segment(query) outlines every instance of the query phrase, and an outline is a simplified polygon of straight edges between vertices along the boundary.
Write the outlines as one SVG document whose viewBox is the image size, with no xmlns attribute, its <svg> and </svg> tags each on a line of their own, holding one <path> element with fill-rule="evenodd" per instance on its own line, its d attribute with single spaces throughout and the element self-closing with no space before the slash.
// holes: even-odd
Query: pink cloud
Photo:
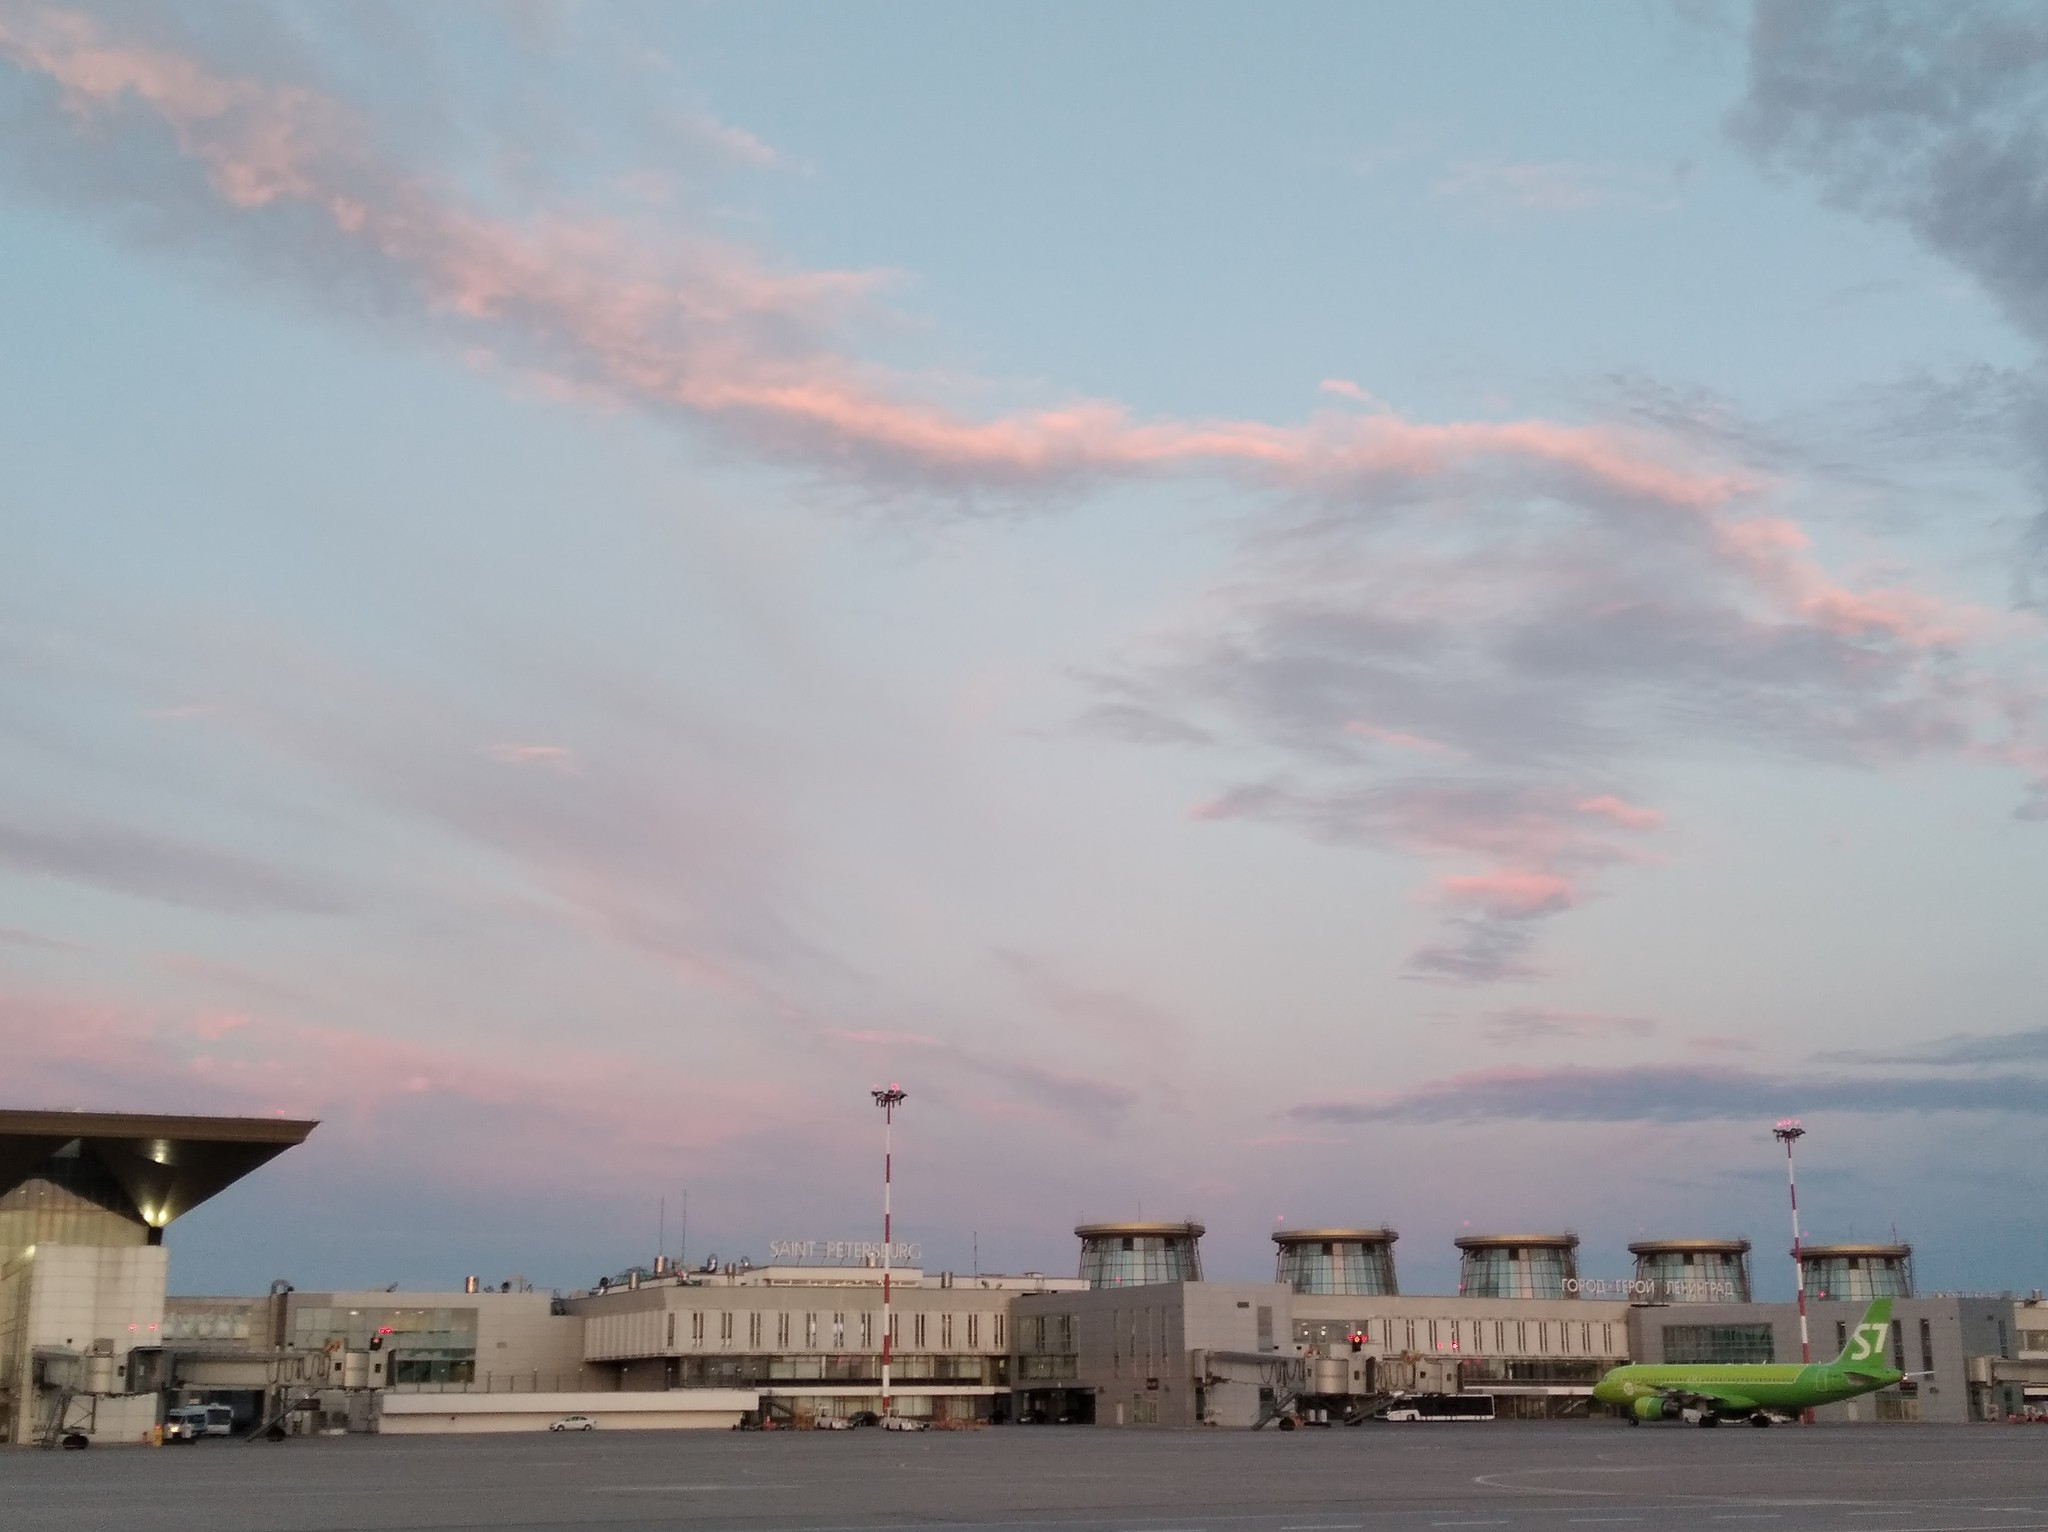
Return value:
<svg viewBox="0 0 2048 1532">
<path fill-rule="evenodd" d="M 1353 380 L 1342 378 L 1325 378 L 1318 383 L 1318 391 L 1350 400 L 1377 410 L 1384 410 L 1390 408 L 1381 399 Z"/>
<path fill-rule="evenodd" d="M 547 745 L 502 743 L 491 746 L 485 753 L 492 759 L 507 764 L 540 766 L 564 775 L 576 775 L 580 769 L 578 759 L 574 751 L 566 747 Z"/>
<path fill-rule="evenodd" d="M 1480 874 L 1444 876 L 1437 881 L 1441 897 L 1450 904 L 1474 908 L 1494 919 L 1525 919 L 1557 913 L 1572 907 L 1578 898 L 1570 881 L 1558 875 L 1538 871 L 1503 869 Z"/>
<path fill-rule="evenodd" d="M 1672 446 L 1619 431 L 1534 420 L 1424 424 L 1389 414 L 1328 414 L 1288 427 L 1241 420 L 1141 421 L 1117 403 L 1088 400 L 981 420 L 918 398 L 835 342 L 837 325 L 886 278 L 880 273 L 774 271 L 736 247 L 706 238 L 653 235 L 604 218 L 550 214 L 519 222 L 465 205 L 454 191 L 375 156 L 373 128 L 340 103 L 302 88 L 266 84 L 187 55 L 118 36 L 106 23 L 56 8 L 30 8 L 0 23 L 0 55 L 55 82 L 75 127 L 70 150 L 101 157 L 117 151 L 122 134 L 158 131 L 203 174 L 220 218 L 255 220 L 288 206 L 311 214 L 333 255 L 381 287 L 409 293 L 418 317 L 454 327 L 495 353 L 517 347 L 520 367 L 650 407 L 725 422 L 760 446 L 860 471 L 927 477 L 962 486 L 1020 489 L 1161 472 L 1222 472 L 1281 487 L 1316 490 L 1503 471 L 1552 476 L 1595 493 L 1696 511 L 1720 506 L 1755 487 L 1742 476 L 1697 468 Z M 331 259 L 296 268 L 312 280 L 331 280 Z M 759 157 L 752 141 L 726 133 L 728 148 Z M 281 245 L 273 258 L 298 261 Z"/>
<path fill-rule="evenodd" d="M 642 1060 L 606 1054 L 586 1046 L 520 1063 L 505 1050 L 465 1051 L 276 1015 L 193 1013 L 84 998 L 0 991 L 0 1037 L 9 1051 L 11 1087 L 31 1098 L 119 1110 L 197 1110 L 323 1118 L 331 1131 L 374 1144 L 380 1124 L 422 1096 L 438 1098 L 437 1112 L 475 1112 L 491 1125 L 483 1137 L 450 1150 L 469 1175 L 500 1182 L 511 1165 L 522 1179 L 572 1181 L 577 1166 L 591 1170 L 622 1149 L 676 1151 L 732 1142 L 752 1133 L 761 1120 L 791 1120 L 793 1104 L 782 1091 L 739 1080 L 697 1080 L 687 1111 L 679 1110 L 672 1094 L 649 1080 Z M 560 1152 L 545 1162 L 526 1152 L 507 1159 L 514 1131 L 525 1148 L 543 1138 Z"/>
<path fill-rule="evenodd" d="M 1665 816 L 1659 811 L 1630 803 L 1612 794 L 1603 794 L 1580 801 L 1576 806 L 1578 812 L 1607 819 L 1624 828 L 1634 830 L 1651 830 L 1661 826 Z"/>
<path fill-rule="evenodd" d="M 1370 739 L 1412 751 L 1430 754 L 1455 754 L 1455 748 L 1441 741 L 1410 733 L 1382 728 L 1353 719 L 1344 725 L 1345 732 L 1358 737 Z"/>
</svg>

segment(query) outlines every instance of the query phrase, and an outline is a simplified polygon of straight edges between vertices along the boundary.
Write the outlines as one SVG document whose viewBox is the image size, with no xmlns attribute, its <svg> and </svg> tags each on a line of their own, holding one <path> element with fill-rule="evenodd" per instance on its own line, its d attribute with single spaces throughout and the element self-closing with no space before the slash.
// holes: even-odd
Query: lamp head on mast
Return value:
<svg viewBox="0 0 2048 1532">
<path fill-rule="evenodd" d="M 870 1091 L 875 1103 L 886 1110 L 891 1110 L 906 1099 L 908 1093 L 893 1083 L 886 1088 L 877 1088 Z"/>
<path fill-rule="evenodd" d="M 1805 1135 L 1805 1131 L 1799 1119 L 1789 1118 L 1778 1122 L 1773 1129 L 1773 1136 L 1787 1145 L 1788 1151 L 1797 1140 Z"/>
</svg>

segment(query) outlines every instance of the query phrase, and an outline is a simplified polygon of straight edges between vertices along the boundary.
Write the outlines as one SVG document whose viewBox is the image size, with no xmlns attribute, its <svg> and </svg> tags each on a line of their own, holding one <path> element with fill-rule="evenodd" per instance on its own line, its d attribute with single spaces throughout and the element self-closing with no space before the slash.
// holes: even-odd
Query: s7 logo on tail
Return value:
<svg viewBox="0 0 2048 1532">
<path fill-rule="evenodd" d="M 1877 1323 L 1864 1323 L 1857 1326 L 1851 1338 L 1846 1360 L 1859 1362 L 1882 1357 L 1887 1326 Z"/>
</svg>

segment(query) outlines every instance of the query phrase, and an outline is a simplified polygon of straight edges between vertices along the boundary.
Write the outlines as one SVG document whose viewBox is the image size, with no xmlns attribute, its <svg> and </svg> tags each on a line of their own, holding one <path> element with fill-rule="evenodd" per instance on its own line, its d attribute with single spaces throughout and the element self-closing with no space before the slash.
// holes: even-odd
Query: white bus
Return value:
<svg viewBox="0 0 2048 1532">
<path fill-rule="evenodd" d="M 1480 1393 L 1397 1395 L 1379 1412 L 1379 1418 L 1392 1423 L 1446 1423 L 1488 1421 L 1495 1419 L 1495 1401 L 1493 1395 Z"/>
<path fill-rule="evenodd" d="M 207 1436 L 230 1436 L 233 1429 L 232 1407 L 226 1404 L 214 1403 L 174 1407 L 166 1412 L 164 1438 L 167 1442 L 182 1441 L 191 1442 Z"/>
</svg>

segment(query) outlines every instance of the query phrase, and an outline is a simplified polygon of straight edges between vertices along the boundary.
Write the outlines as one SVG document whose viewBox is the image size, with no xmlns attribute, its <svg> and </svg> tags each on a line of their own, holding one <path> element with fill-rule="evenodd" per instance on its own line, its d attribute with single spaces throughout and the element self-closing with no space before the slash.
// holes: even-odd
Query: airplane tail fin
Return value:
<svg viewBox="0 0 2048 1532">
<path fill-rule="evenodd" d="M 1842 1351 L 1835 1361 L 1836 1366 L 1852 1366 L 1858 1364 L 1873 1364 L 1884 1367 L 1889 1347 L 1892 1300 L 1887 1296 L 1871 1301 L 1856 1325 L 1849 1331 Z"/>
</svg>

